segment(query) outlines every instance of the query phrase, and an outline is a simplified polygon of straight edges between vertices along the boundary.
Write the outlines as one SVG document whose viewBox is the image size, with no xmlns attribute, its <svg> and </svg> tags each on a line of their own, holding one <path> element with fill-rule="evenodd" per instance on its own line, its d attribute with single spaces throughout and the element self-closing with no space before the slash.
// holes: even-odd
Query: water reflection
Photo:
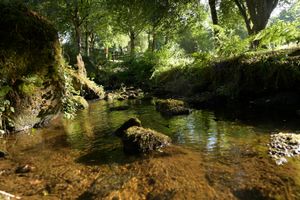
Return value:
<svg viewBox="0 0 300 200">
<path fill-rule="evenodd" d="M 204 193 L 213 199 L 300 199 L 300 162 L 296 159 L 292 159 L 285 167 L 277 167 L 267 154 L 267 145 L 270 133 L 286 129 L 287 124 L 281 127 L 274 121 L 274 126 L 263 126 L 260 122 L 258 126 L 253 122 L 247 124 L 234 120 L 227 120 L 210 111 L 196 110 L 187 116 L 165 117 L 156 112 L 154 106 L 151 102 L 133 101 L 128 101 L 108 103 L 104 101 L 91 102 L 89 109 L 80 111 L 74 120 L 57 119 L 51 127 L 32 131 L 28 134 L 21 134 L 11 137 L 4 143 L 0 143 L 0 148 L 8 151 L 13 156 L 17 163 L 30 160 L 34 163 L 43 162 L 40 177 L 49 173 L 55 177 L 62 172 L 51 166 L 62 166 L 64 174 L 66 170 L 65 166 L 71 168 L 69 178 L 77 178 L 74 174 L 79 167 L 83 171 L 95 167 L 101 167 L 101 170 L 107 170 L 99 178 L 91 177 L 92 182 L 98 183 L 98 188 L 91 185 L 86 194 L 110 194 L 113 189 L 128 188 L 127 195 L 143 194 L 142 200 L 149 196 L 164 199 L 164 194 L 169 194 L 176 199 L 195 199 Z M 144 127 L 148 127 L 168 135 L 172 138 L 175 145 L 163 154 L 157 155 L 151 155 L 151 159 L 144 157 L 129 156 L 124 154 L 120 140 L 113 134 L 116 129 L 131 117 L 136 117 L 140 119 Z M 129 105 L 129 110 L 117 111 L 110 111 L 110 107 Z M 299 130 L 300 124 L 292 126 L 288 126 L 291 131 Z M 82 182 L 86 181 L 84 177 L 93 172 L 88 171 L 83 173 Z M 142 192 L 137 189 L 132 192 L 133 188 L 141 188 Z M 6 185 L 0 183 L 0 188 Z M 77 188 L 81 188 L 80 183 Z"/>
</svg>

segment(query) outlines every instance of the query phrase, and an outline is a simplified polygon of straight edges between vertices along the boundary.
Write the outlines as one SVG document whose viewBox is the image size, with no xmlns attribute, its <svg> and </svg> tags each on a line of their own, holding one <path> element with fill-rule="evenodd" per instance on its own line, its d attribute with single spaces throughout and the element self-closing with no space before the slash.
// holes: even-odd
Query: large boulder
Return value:
<svg viewBox="0 0 300 200">
<path fill-rule="evenodd" d="M 53 116 L 59 112 L 62 104 L 61 100 L 64 93 L 64 64 L 57 32 L 51 23 L 42 17 L 21 5 L 4 3 L 0 3 L 0 41 L 0 122 L 0 129 L 9 128 L 15 131 L 20 131 L 47 122 Z"/>
<path fill-rule="evenodd" d="M 132 126 L 126 130 L 124 135 L 121 137 L 123 145 L 124 151 L 127 153 L 145 153 L 153 151 L 159 151 L 163 148 L 171 144 L 171 139 L 167 136 L 163 134 L 156 131 L 150 129 L 146 129 L 142 127 L 134 126 Z"/>
<path fill-rule="evenodd" d="M 123 144 L 123 148 L 125 153 L 133 154 L 142 153 L 147 153 L 153 151 L 159 151 L 164 147 L 170 145 L 171 141 L 171 139 L 167 136 L 154 130 L 143 128 L 139 119 L 135 118 L 132 118 L 127 121 L 114 133 L 121 138 Z"/>
<path fill-rule="evenodd" d="M 185 108 L 185 104 L 183 101 L 172 99 L 165 99 L 167 100 L 160 99 L 162 100 L 158 100 L 155 102 L 156 108 L 156 110 L 160 112 L 165 115 L 187 115 L 190 113 L 190 109 L 186 107 Z"/>
<path fill-rule="evenodd" d="M 125 133 L 126 130 L 131 127 L 134 126 L 142 127 L 141 121 L 137 118 L 130 118 L 130 119 L 126 121 L 126 122 L 122 124 L 122 126 L 115 131 L 115 133 L 118 137 L 122 137 Z"/>
</svg>

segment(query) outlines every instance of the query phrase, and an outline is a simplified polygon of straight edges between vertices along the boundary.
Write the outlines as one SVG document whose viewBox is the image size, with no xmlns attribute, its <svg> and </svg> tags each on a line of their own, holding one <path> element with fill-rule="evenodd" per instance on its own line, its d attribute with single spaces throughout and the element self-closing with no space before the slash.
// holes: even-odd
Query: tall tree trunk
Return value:
<svg viewBox="0 0 300 200">
<path fill-rule="evenodd" d="M 135 54 L 135 42 L 136 36 L 134 32 L 132 30 L 130 33 L 130 52 L 131 56 L 134 56 Z"/>
<path fill-rule="evenodd" d="M 81 45 L 82 41 L 81 34 L 80 26 L 79 26 L 75 24 L 75 30 L 76 38 L 77 54 L 81 54 L 82 52 L 82 43 Z"/>
<path fill-rule="evenodd" d="M 106 60 L 107 59 L 109 58 L 109 48 L 106 46 L 104 50 Z"/>
<path fill-rule="evenodd" d="M 89 41 L 90 37 L 90 33 L 88 25 L 88 23 L 86 20 L 85 25 L 85 53 L 88 58 L 90 55 L 90 43 Z"/>
<path fill-rule="evenodd" d="M 209 4 L 211 13 L 211 17 L 212 19 L 213 25 L 218 25 L 218 16 L 216 6 L 216 0 L 209 0 Z M 219 46 L 218 34 L 218 30 L 215 28 L 213 28 L 214 36 L 214 44 L 215 46 Z"/>
<path fill-rule="evenodd" d="M 156 49 L 156 34 L 154 31 L 152 34 L 152 42 L 151 49 L 153 53 Z"/>
<path fill-rule="evenodd" d="M 90 36 L 90 54 L 93 54 L 95 51 L 95 34 L 92 32 Z"/>
<path fill-rule="evenodd" d="M 278 4 L 278 0 L 234 0 L 234 1 L 238 8 L 245 22 L 247 30 L 249 35 L 253 35 L 258 33 L 262 30 L 266 28 L 269 19 L 271 15 L 271 14 Z M 252 43 L 252 47 L 255 48 L 259 45 L 259 41 L 255 41 Z"/>
<path fill-rule="evenodd" d="M 85 42 L 85 46 L 86 50 L 85 48 L 86 53 L 85 51 L 87 57 L 91 56 L 90 55 L 90 47 L 89 38 L 89 34 L 90 33 L 86 32 Z"/>
<path fill-rule="evenodd" d="M 214 25 L 218 25 L 218 17 L 216 7 L 216 0 L 209 0 L 209 4 L 211 12 L 211 15 L 212 21 Z"/>
<path fill-rule="evenodd" d="M 150 52 L 151 46 L 151 32 L 150 29 L 147 35 L 148 37 L 148 49 Z"/>
</svg>

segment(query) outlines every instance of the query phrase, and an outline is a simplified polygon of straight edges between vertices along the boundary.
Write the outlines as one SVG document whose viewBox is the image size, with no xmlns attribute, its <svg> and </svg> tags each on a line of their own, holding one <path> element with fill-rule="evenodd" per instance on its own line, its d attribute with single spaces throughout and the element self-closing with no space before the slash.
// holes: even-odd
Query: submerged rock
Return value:
<svg viewBox="0 0 300 200">
<path fill-rule="evenodd" d="M 21 173 L 28 173 L 34 170 L 34 167 L 30 165 L 26 164 L 27 165 L 20 166 L 16 168 L 15 173 L 18 173 L 16 174 Z"/>
<path fill-rule="evenodd" d="M 146 129 L 141 127 L 136 126 L 132 126 L 126 130 L 124 134 L 121 138 L 124 146 L 124 151 L 127 153 L 144 153 L 152 151 L 159 150 L 164 147 L 170 145 L 171 141 L 169 137 L 165 135 L 150 129 Z"/>
<path fill-rule="evenodd" d="M 300 135 L 292 133 L 277 133 L 279 134 L 275 134 L 271 135 L 271 141 L 269 145 L 269 154 L 276 162 L 279 165 L 283 164 L 287 162 L 286 157 L 292 157 L 296 156 L 300 154 Z"/>
<path fill-rule="evenodd" d="M 0 150 L 0 158 L 4 158 L 6 155 L 6 153 L 5 152 Z"/>
<path fill-rule="evenodd" d="M 183 101 L 171 99 L 167 99 L 165 100 L 157 100 L 155 104 L 156 106 L 156 110 L 162 113 L 162 114 L 169 115 L 187 115 L 191 112 L 189 108 L 185 107 L 185 105 Z"/>
</svg>

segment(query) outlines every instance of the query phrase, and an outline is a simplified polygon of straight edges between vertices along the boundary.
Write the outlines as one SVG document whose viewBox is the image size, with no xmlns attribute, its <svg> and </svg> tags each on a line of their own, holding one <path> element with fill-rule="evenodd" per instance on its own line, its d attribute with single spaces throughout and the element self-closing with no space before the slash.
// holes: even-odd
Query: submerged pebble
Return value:
<svg viewBox="0 0 300 200">
<path fill-rule="evenodd" d="M 4 158 L 6 155 L 6 153 L 5 152 L 0 150 L 0 158 Z"/>
<path fill-rule="evenodd" d="M 34 168 L 33 166 L 26 164 L 27 165 L 23 165 L 16 168 L 15 173 L 27 173 L 31 172 Z"/>
<path fill-rule="evenodd" d="M 271 141 L 269 145 L 269 154 L 275 161 L 277 165 L 281 165 L 285 163 L 287 163 L 287 157 L 292 157 L 296 156 L 300 154 L 300 135 L 292 133 L 277 133 L 279 134 L 275 134 L 271 135 Z"/>
</svg>

